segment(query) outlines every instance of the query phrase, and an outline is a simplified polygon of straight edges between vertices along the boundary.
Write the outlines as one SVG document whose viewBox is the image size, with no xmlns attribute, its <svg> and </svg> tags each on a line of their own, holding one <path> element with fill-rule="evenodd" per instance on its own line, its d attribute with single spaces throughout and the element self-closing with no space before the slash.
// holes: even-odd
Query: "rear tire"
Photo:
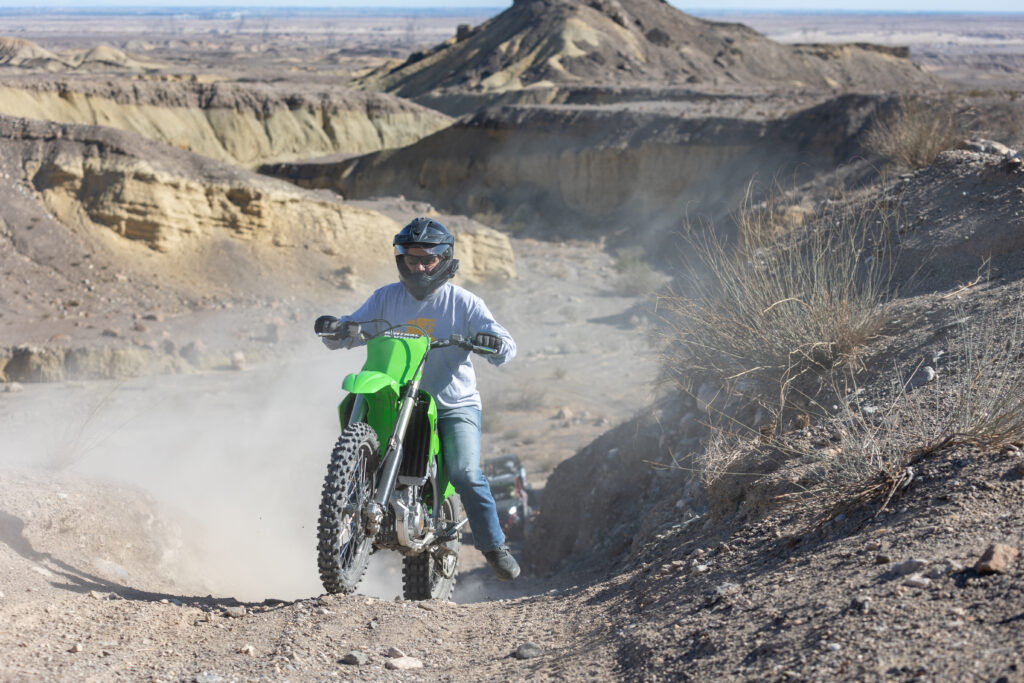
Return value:
<svg viewBox="0 0 1024 683">
<path fill-rule="evenodd" d="M 374 537 L 366 534 L 365 506 L 372 496 L 374 478 L 379 460 L 379 443 L 375 432 L 367 423 L 355 423 L 346 427 L 335 445 L 323 487 L 318 528 L 318 561 L 320 578 L 327 593 L 350 593 L 354 591 L 366 570 Z"/>
<path fill-rule="evenodd" d="M 454 590 L 458 569 L 458 559 L 462 543 L 461 539 L 462 533 L 460 529 L 452 540 L 440 545 L 448 551 L 443 553 L 427 551 L 415 556 L 403 557 L 403 596 L 409 600 L 450 600 Z M 459 496 L 454 494 L 442 503 L 438 522 L 441 529 L 465 519 L 465 512 Z"/>
</svg>

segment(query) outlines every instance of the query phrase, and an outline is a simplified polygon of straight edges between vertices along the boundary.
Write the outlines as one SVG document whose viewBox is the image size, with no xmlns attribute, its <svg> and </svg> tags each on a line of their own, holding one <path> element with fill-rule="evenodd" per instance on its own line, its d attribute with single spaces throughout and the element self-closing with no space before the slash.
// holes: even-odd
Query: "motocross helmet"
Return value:
<svg viewBox="0 0 1024 683">
<path fill-rule="evenodd" d="M 413 297 L 421 301 L 456 274 L 460 262 L 453 258 L 454 236 L 439 222 L 430 218 L 418 217 L 405 226 L 394 238 L 395 256 L 401 282 Z M 437 255 L 440 260 L 430 272 L 417 272 L 410 270 L 404 261 L 403 256 L 410 248 L 421 248 L 429 254 Z"/>
</svg>

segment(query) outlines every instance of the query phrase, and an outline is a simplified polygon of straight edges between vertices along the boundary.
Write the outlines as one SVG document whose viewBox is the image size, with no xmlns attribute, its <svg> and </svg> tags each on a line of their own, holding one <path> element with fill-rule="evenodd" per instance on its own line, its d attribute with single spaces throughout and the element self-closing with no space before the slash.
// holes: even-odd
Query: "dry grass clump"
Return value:
<svg viewBox="0 0 1024 683">
<path fill-rule="evenodd" d="M 667 279 L 643 259 L 643 250 L 639 248 L 625 248 L 618 251 L 614 268 L 617 274 L 616 283 L 616 288 L 619 293 L 625 296 L 644 296 L 652 293 Z"/>
<path fill-rule="evenodd" d="M 960 141 L 962 134 L 951 106 L 944 102 L 926 101 L 920 98 L 905 98 L 900 101 L 896 110 L 884 117 L 876 119 L 865 137 L 864 147 L 902 167 L 913 169 L 928 167 L 940 152 L 952 148 Z"/>
<path fill-rule="evenodd" d="M 955 380 L 956 399 L 947 409 L 944 432 L 955 438 L 968 439 L 991 446 L 1024 441 L 1024 308 L 1024 290 L 1017 297 L 1016 304 L 1012 310 L 1012 322 L 1009 326 L 1000 325 L 995 315 L 986 316 L 983 320 L 976 322 L 965 316 L 960 316 L 959 343 L 963 359 L 962 367 Z"/>
<path fill-rule="evenodd" d="M 695 375 L 713 378 L 728 386 L 740 381 L 764 396 L 774 394 L 784 404 L 789 384 L 807 372 L 826 372 L 856 360 L 860 347 L 879 330 L 886 317 L 886 305 L 893 295 L 891 284 L 894 261 L 892 240 L 898 211 L 879 204 L 866 209 L 851 204 L 830 203 L 798 230 L 781 234 L 769 224 L 773 214 L 762 210 L 745 212 L 738 217 L 740 238 L 734 250 L 713 232 L 705 230 L 691 241 L 690 268 L 678 292 L 660 299 L 659 306 L 668 325 L 669 343 L 665 361 L 670 376 Z"/>
<path fill-rule="evenodd" d="M 1024 441 L 1024 294 L 1019 293 L 1010 320 L 999 321 L 999 312 L 979 314 L 980 320 L 962 316 L 954 346 L 956 350 L 946 369 L 934 382 L 914 389 L 905 380 L 916 368 L 896 370 L 884 405 L 868 414 L 863 408 L 869 401 L 856 388 L 836 405 L 834 413 L 817 416 L 829 425 L 832 436 L 827 445 L 809 446 L 790 434 L 766 444 L 750 429 L 744 438 L 740 430 L 713 429 L 706 451 L 694 459 L 702 480 L 710 487 L 727 475 L 746 479 L 749 485 L 781 467 L 790 467 L 790 473 L 778 478 L 796 486 L 797 494 L 826 507 L 889 496 L 914 478 L 913 466 L 918 458 L 944 448 L 959 445 L 977 445 L 995 449 Z"/>
</svg>

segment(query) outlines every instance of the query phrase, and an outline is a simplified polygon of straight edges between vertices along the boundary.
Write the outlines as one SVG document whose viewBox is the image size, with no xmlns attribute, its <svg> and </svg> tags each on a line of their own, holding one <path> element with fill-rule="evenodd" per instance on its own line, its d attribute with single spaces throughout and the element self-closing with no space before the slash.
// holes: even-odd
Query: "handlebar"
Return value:
<svg viewBox="0 0 1024 683">
<path fill-rule="evenodd" d="M 489 355 L 497 353 L 497 350 L 492 348 L 473 344 L 471 340 L 465 338 L 460 335 L 453 335 L 446 339 L 436 340 L 432 340 L 430 346 L 431 349 L 447 347 L 448 346 L 457 346 L 466 350 L 483 355 Z"/>
<path fill-rule="evenodd" d="M 403 338 L 418 338 L 424 336 L 430 337 L 421 329 L 419 334 L 396 331 L 402 329 L 408 329 L 411 325 L 391 325 L 376 334 L 367 333 L 362 328 L 363 324 L 375 322 L 388 322 L 381 320 L 371 320 L 363 322 L 347 321 L 339 325 L 328 325 L 323 329 L 317 329 L 316 333 L 320 338 L 343 339 L 351 337 L 357 337 L 364 342 L 377 337 L 384 336 Z M 471 340 L 456 334 L 444 339 L 431 339 L 430 349 L 442 348 L 450 346 L 455 346 L 482 355 L 490 355 L 498 353 L 497 349 L 474 344 Z M 337 323 L 336 319 L 332 322 Z"/>
</svg>

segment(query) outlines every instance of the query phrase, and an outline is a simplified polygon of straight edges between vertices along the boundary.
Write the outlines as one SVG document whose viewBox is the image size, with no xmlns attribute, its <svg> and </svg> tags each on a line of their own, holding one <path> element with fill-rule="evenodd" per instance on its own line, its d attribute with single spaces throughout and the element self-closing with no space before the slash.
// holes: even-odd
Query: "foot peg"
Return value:
<svg viewBox="0 0 1024 683">
<path fill-rule="evenodd" d="M 464 519 L 457 523 L 453 523 L 449 525 L 438 534 L 435 540 L 435 543 L 445 543 L 454 539 L 456 535 L 468 521 L 468 519 Z"/>
</svg>

